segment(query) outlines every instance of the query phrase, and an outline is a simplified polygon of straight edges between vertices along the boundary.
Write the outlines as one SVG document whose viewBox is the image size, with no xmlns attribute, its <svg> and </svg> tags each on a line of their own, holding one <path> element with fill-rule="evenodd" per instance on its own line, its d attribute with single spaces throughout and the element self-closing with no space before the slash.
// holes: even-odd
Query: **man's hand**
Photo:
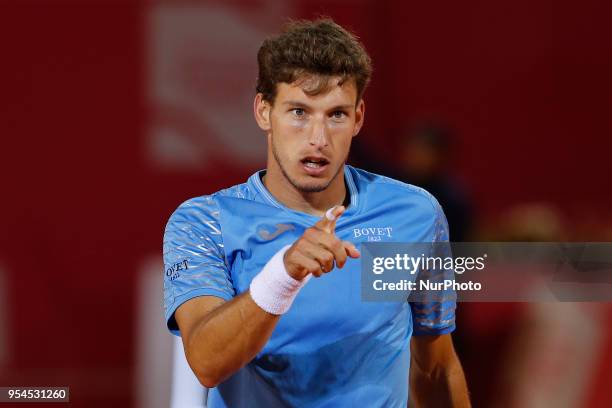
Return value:
<svg viewBox="0 0 612 408">
<path fill-rule="evenodd" d="M 286 252 L 284 256 L 284 264 L 288 274 L 296 280 L 302 280 L 309 274 L 318 277 L 333 270 L 335 266 L 342 268 L 345 264 L 348 257 L 357 258 L 361 255 L 352 243 L 339 240 L 335 235 L 336 220 L 345 212 L 345 206 L 336 206 L 329 210 L 314 226 L 307 229 L 304 233 Z"/>
<path fill-rule="evenodd" d="M 250 290 L 226 302 L 214 296 L 202 296 L 189 300 L 178 308 L 175 315 L 182 336 L 188 362 L 201 383 L 208 387 L 215 387 L 250 361 L 262 350 L 277 324 L 285 306 L 290 306 L 303 282 L 296 283 L 295 279 L 301 281 L 309 274 L 319 276 L 334 269 L 334 262 L 339 268 L 345 265 L 347 257 L 358 258 L 360 254 L 352 243 L 340 241 L 335 235 L 336 220 L 346 208 L 339 206 L 332 209 L 312 227 L 306 230 L 302 236 L 278 260 L 280 267 L 273 265 L 267 270 L 275 255 L 252 282 Z M 278 313 L 270 312 L 268 307 L 262 307 L 262 303 L 282 311 Z M 254 284 L 260 284 L 256 292 Z M 285 282 L 291 278 L 292 282 Z M 260 299 L 257 304 L 255 298 Z"/>
<path fill-rule="evenodd" d="M 471 407 L 465 376 L 458 358 L 455 352 L 450 334 L 431 336 L 424 335 L 411 337 L 410 391 L 411 408 L 425 407 L 430 408 L 467 408 Z"/>
</svg>

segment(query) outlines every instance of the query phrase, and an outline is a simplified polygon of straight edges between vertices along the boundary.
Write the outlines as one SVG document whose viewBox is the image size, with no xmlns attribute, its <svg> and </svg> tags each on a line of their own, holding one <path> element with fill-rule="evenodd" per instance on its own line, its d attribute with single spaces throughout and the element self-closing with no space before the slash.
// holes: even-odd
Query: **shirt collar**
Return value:
<svg viewBox="0 0 612 408">
<path fill-rule="evenodd" d="M 249 177 L 248 183 L 254 187 L 255 189 L 261 196 L 265 202 L 276 207 L 301 216 L 318 219 L 319 217 L 292 209 L 287 207 L 274 198 L 264 185 L 261 178 L 265 174 L 266 170 L 259 170 Z M 345 164 L 344 169 L 344 175 L 345 181 L 350 198 L 350 203 L 344 215 L 349 215 L 354 214 L 358 210 L 360 203 L 358 191 L 351 166 Z"/>
</svg>

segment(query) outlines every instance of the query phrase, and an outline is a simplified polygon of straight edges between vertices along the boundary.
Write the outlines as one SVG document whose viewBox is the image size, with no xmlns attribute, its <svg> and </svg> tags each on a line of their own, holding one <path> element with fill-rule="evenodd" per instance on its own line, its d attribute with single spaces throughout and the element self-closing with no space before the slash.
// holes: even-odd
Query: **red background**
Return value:
<svg viewBox="0 0 612 408">
<path fill-rule="evenodd" d="M 0 166 L 3 190 L 0 223 L 0 261 L 8 272 L 10 351 L 8 366 L 0 373 L 0 385 L 70 383 L 76 406 L 129 406 L 133 401 L 135 309 L 134 297 L 137 269 L 144 255 L 161 255 L 162 232 L 169 213 L 183 200 L 244 180 L 254 166 L 217 165 L 203 173 L 174 172 L 152 168 L 146 161 L 145 57 L 145 4 L 119 2 L 37 2 L 0 4 L 2 118 Z M 505 2 L 304 1 L 295 1 L 297 16 L 310 17 L 321 11 L 358 32 L 374 59 L 375 75 L 366 96 L 367 118 L 362 137 L 385 159 L 394 160 L 389 137 L 403 121 L 422 116 L 441 117 L 454 125 L 460 137 L 456 170 L 469 187 L 481 218 L 494 216 L 504 208 L 524 201 L 547 200 L 576 220 L 609 221 L 612 192 L 609 181 L 612 121 L 609 111 L 612 106 L 611 4 L 594 0 L 566 2 L 516 0 Z"/>
</svg>

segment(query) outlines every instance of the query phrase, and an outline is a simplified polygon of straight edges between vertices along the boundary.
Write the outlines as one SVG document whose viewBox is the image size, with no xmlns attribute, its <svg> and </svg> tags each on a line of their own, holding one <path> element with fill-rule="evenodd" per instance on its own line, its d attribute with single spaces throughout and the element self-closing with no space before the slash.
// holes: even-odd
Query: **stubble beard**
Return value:
<svg viewBox="0 0 612 408">
<path fill-rule="evenodd" d="M 298 191 L 302 193 L 312 193 L 321 192 L 327 189 L 332 182 L 337 177 L 342 167 L 341 163 L 338 167 L 333 177 L 325 184 L 313 185 L 300 184 L 290 176 L 285 167 L 279 155 L 275 144 L 273 139 L 272 142 L 272 150 L 274 158 L 280 169 L 285 179 Z M 342 163 L 346 163 L 346 157 L 345 159 Z M 348 153 L 347 156 L 348 159 Z"/>
</svg>

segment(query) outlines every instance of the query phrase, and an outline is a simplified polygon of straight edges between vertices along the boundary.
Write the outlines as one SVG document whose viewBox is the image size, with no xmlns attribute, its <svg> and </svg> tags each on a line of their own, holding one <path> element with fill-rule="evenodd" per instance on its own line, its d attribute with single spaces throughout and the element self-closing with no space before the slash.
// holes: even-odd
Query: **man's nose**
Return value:
<svg viewBox="0 0 612 408">
<path fill-rule="evenodd" d="M 328 131 L 326 125 L 322 121 L 318 121 L 313 124 L 311 132 L 309 141 L 312 146 L 319 148 L 326 147 L 328 144 Z"/>
</svg>

